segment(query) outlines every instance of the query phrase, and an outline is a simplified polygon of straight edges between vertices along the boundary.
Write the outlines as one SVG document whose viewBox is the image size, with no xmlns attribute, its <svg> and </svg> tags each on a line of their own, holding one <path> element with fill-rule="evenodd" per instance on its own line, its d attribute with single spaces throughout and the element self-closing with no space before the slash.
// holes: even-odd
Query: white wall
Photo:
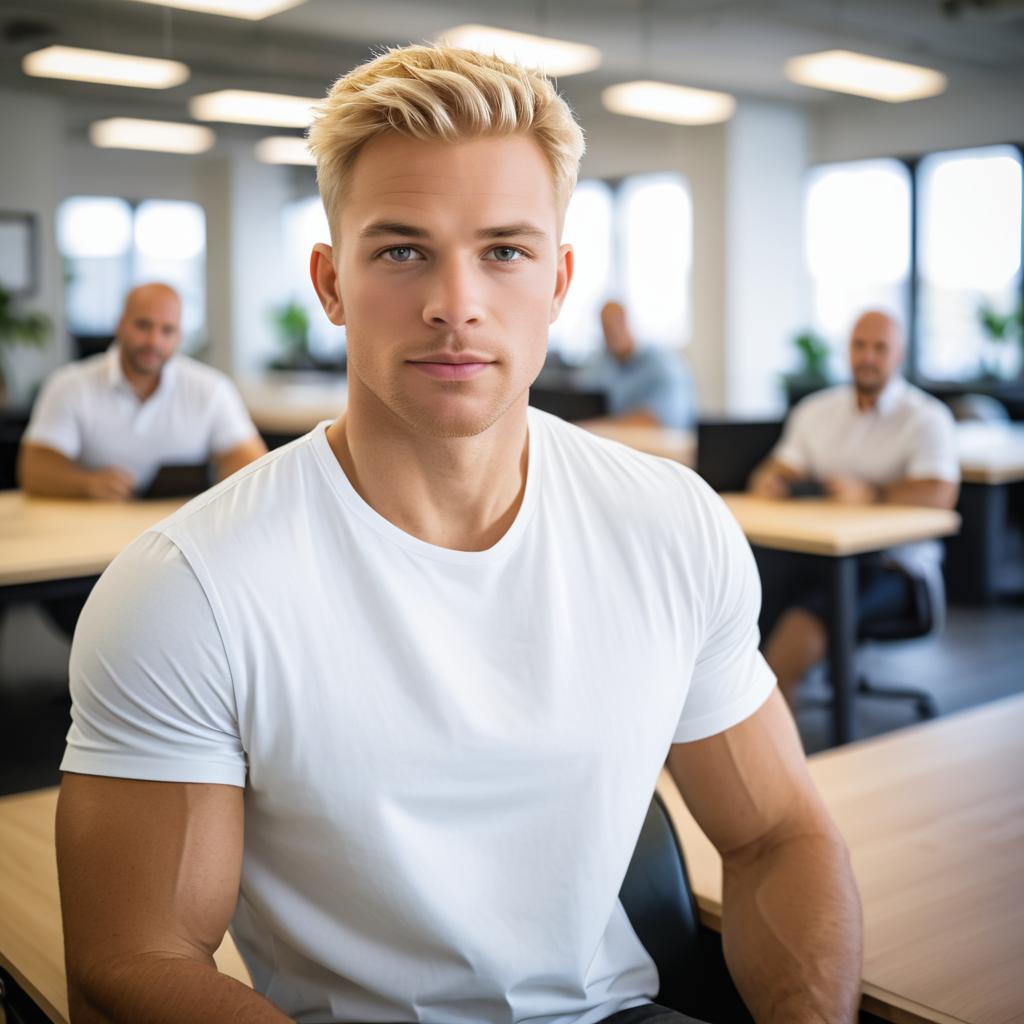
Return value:
<svg viewBox="0 0 1024 1024">
<path fill-rule="evenodd" d="M 63 148 L 64 130 L 63 108 L 59 101 L 22 92 L 0 90 L 0 209 L 15 212 L 31 212 L 37 216 L 39 251 L 40 290 L 18 303 L 20 310 L 41 310 L 51 318 L 54 328 L 48 346 L 42 350 L 19 347 L 4 354 L 12 403 L 26 402 L 32 390 L 51 370 L 66 360 L 67 354 L 63 322 L 63 283 L 54 234 L 54 212 L 60 197 L 59 178 L 65 156 Z"/>
<path fill-rule="evenodd" d="M 727 176 L 725 344 L 726 362 L 724 413 L 747 417 L 780 415 L 785 409 L 780 377 L 792 361 L 792 338 L 806 325 L 809 311 L 808 283 L 803 261 L 803 182 L 810 150 L 810 127 L 805 112 L 788 105 L 742 103 L 728 125 Z"/>
<path fill-rule="evenodd" d="M 893 104 L 848 98 L 832 101 L 813 116 L 813 162 L 818 163 L 882 156 L 913 156 L 936 150 L 1024 141 L 1024 94 L 1019 83 L 1008 83 L 1004 90 L 978 89 L 946 94 L 929 99 L 900 104 Z"/>
</svg>

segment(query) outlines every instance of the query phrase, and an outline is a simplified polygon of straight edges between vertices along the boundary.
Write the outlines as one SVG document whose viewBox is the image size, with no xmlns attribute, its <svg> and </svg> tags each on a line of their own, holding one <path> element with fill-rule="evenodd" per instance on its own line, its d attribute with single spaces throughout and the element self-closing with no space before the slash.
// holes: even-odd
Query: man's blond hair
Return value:
<svg viewBox="0 0 1024 1024">
<path fill-rule="evenodd" d="M 559 212 L 563 214 L 575 184 L 584 147 L 583 133 L 568 106 L 544 75 L 496 57 L 443 45 L 420 45 L 391 49 L 338 79 L 319 108 L 309 134 L 309 148 L 316 158 L 318 186 L 333 230 L 350 171 L 363 144 L 388 130 L 429 142 L 456 142 L 484 136 L 528 135 L 535 139 L 549 161 Z"/>
</svg>

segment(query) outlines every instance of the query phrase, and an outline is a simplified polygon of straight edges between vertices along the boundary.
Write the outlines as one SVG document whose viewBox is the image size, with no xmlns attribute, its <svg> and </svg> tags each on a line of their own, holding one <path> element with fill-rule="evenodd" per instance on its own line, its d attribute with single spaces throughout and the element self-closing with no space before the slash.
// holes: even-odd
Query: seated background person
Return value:
<svg viewBox="0 0 1024 1024">
<path fill-rule="evenodd" d="M 106 353 L 59 368 L 46 383 L 32 413 L 19 454 L 19 484 L 26 493 L 42 496 L 125 500 L 146 489 L 161 465 L 214 462 L 220 480 L 267 452 L 234 384 L 221 372 L 178 353 L 182 302 L 174 288 L 156 283 L 138 286 L 129 293 L 112 345 Z"/>
<path fill-rule="evenodd" d="M 832 500 L 854 504 L 887 503 L 952 508 L 957 500 L 959 473 L 953 417 L 943 403 L 908 383 L 898 372 L 905 349 L 899 324 L 886 313 L 874 311 L 863 314 L 853 327 L 849 349 L 852 383 L 832 387 L 807 397 L 792 410 L 777 448 L 751 475 L 750 491 L 766 498 L 785 498 L 799 481 L 817 481 Z M 757 553 L 765 597 L 761 620 L 766 658 L 788 700 L 806 672 L 825 657 L 827 646 L 828 589 L 816 561 L 762 550 Z M 912 575 L 925 578 L 935 617 L 941 617 L 944 605 L 940 542 L 928 541 L 897 547 L 877 557 L 860 559 L 858 621 L 911 614 L 913 595 Z"/>
<path fill-rule="evenodd" d="M 638 344 L 628 324 L 624 307 L 619 302 L 607 302 L 600 313 L 606 348 L 582 366 L 574 378 L 574 385 L 581 389 L 607 392 L 610 415 L 606 419 L 621 423 L 664 426 L 679 429 L 691 429 L 697 416 L 692 380 L 687 365 L 679 353 L 655 346 Z"/>
</svg>

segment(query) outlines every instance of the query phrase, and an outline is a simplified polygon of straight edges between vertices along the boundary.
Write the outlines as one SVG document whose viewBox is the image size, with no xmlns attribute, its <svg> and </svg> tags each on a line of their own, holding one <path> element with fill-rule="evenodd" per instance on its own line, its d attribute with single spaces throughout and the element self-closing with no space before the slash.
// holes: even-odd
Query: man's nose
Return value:
<svg viewBox="0 0 1024 1024">
<path fill-rule="evenodd" d="M 484 284 L 482 272 L 474 263 L 459 257 L 438 261 L 430 279 L 422 313 L 424 321 L 432 327 L 454 331 L 480 324 L 484 318 L 483 292 Z"/>
</svg>

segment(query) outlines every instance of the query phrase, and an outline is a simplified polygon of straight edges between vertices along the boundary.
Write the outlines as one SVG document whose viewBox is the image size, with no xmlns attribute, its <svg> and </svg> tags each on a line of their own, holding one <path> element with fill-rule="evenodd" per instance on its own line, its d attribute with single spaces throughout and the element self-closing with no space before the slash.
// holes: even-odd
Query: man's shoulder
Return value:
<svg viewBox="0 0 1024 1024">
<path fill-rule="evenodd" d="M 549 450 L 546 460 L 552 467 L 555 482 L 567 489 L 587 492 L 592 500 L 600 501 L 604 507 L 630 506 L 657 510 L 663 508 L 662 501 L 702 501 L 713 492 L 693 470 L 672 459 L 648 454 L 619 441 L 604 437 L 536 409 L 530 409 L 531 425 L 543 427 L 545 445 Z"/>
<path fill-rule="evenodd" d="M 324 475 L 311 433 L 266 454 L 188 502 L 154 527 L 187 553 L 202 550 L 206 559 L 216 559 L 219 552 L 230 558 L 233 551 L 248 549 L 253 552 L 252 543 L 264 544 L 269 536 L 282 538 L 295 522 L 296 495 L 308 495 L 311 487 L 325 486 Z"/>
<path fill-rule="evenodd" d="M 825 387 L 813 392 L 799 400 L 792 408 L 791 414 L 797 413 L 801 415 L 816 414 L 830 411 L 838 406 L 849 403 L 853 401 L 853 387 L 845 382 Z"/>
<path fill-rule="evenodd" d="M 48 390 L 58 389 L 62 391 L 71 391 L 89 388 L 102 383 L 106 378 L 108 358 L 107 353 L 101 353 L 85 358 L 68 362 L 55 369 L 47 379 L 45 386 Z"/>
<path fill-rule="evenodd" d="M 927 418 L 931 420 L 940 420 L 951 424 L 955 421 L 952 412 L 946 403 L 913 384 L 907 382 L 904 390 L 902 399 L 904 407 L 914 415 Z"/>
</svg>

